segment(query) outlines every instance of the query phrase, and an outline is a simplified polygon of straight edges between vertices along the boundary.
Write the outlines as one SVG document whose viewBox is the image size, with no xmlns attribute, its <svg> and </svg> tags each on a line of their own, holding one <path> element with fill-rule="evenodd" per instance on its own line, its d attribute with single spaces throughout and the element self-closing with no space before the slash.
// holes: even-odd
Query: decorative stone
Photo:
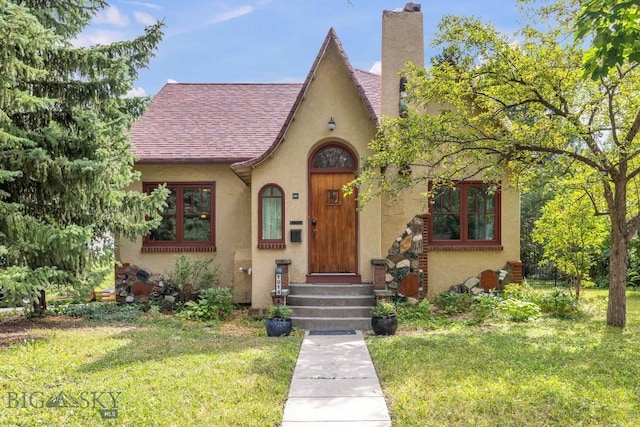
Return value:
<svg viewBox="0 0 640 427">
<path fill-rule="evenodd" d="M 386 272 L 385 278 L 385 282 L 388 283 L 392 282 L 394 278 L 393 277 L 391 274 L 387 273 Z"/>
<path fill-rule="evenodd" d="M 464 282 L 464 285 L 468 288 L 466 289 L 471 289 L 479 285 L 480 283 L 480 279 L 477 277 L 471 277 Z"/>
<path fill-rule="evenodd" d="M 399 269 L 406 268 L 410 267 L 410 260 L 406 259 L 402 259 L 404 260 L 400 261 L 396 264 L 396 268 Z"/>
<path fill-rule="evenodd" d="M 130 295 L 126 296 L 125 301 L 125 302 L 130 303 L 134 302 L 135 298 L 133 297 L 135 296 Z"/>
<path fill-rule="evenodd" d="M 140 295 L 135 297 L 136 302 L 142 303 L 146 303 L 149 302 L 150 299 L 148 295 Z"/>
<path fill-rule="evenodd" d="M 387 262 L 387 269 L 390 270 L 394 269 L 396 267 L 396 263 L 390 259 L 388 259 Z"/>
<path fill-rule="evenodd" d="M 410 268 L 408 267 L 403 267 L 405 268 L 401 268 L 397 269 L 397 271 L 395 277 L 398 282 L 400 282 L 409 274 L 410 270 Z"/>
<path fill-rule="evenodd" d="M 398 288 L 398 282 L 396 281 L 394 281 L 390 283 L 386 286 L 390 289 L 395 290 Z"/>
<path fill-rule="evenodd" d="M 407 252 L 411 247 L 412 241 L 412 237 L 411 235 L 407 235 L 400 243 L 400 252 L 405 253 L 403 252 Z"/>
<path fill-rule="evenodd" d="M 417 259 L 412 259 L 410 262 L 410 268 L 413 270 L 417 270 L 419 267 L 419 260 Z"/>
<path fill-rule="evenodd" d="M 471 289 L 470 288 L 470 293 L 474 296 L 476 296 L 480 294 L 484 293 L 484 289 L 482 287 L 478 286 Z"/>
<path fill-rule="evenodd" d="M 498 284 L 498 277 L 493 270 L 484 270 L 480 275 L 480 284 L 484 290 L 488 291 L 495 288 Z"/>
<path fill-rule="evenodd" d="M 400 240 L 396 240 L 389 250 L 388 251 L 388 255 L 391 256 L 395 255 L 399 253 L 400 253 L 400 244 L 401 238 L 399 237 Z"/>
<path fill-rule="evenodd" d="M 173 303 L 174 301 L 175 303 L 176 298 L 175 296 L 169 295 L 165 295 L 164 298 L 165 300 Z"/>
<path fill-rule="evenodd" d="M 419 294 L 420 280 L 418 275 L 414 273 L 408 273 L 400 283 L 399 282 L 398 291 L 399 293 L 405 296 L 414 298 L 418 298 Z"/>
</svg>

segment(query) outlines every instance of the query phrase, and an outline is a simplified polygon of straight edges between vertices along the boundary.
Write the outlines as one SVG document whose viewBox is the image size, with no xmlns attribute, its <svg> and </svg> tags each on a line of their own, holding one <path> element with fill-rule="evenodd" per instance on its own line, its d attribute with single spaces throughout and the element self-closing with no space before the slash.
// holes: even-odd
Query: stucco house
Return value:
<svg viewBox="0 0 640 427">
<path fill-rule="evenodd" d="M 511 266 L 512 280 L 519 280 L 519 194 L 506 187 L 496 194 L 485 193 L 481 182 L 465 182 L 426 211 L 417 193 L 403 195 L 393 202 L 377 197 L 358 211 L 355 196 L 343 197 L 342 185 L 352 180 L 362 158 L 370 154 L 367 143 L 374 138 L 380 117 L 399 115 L 399 73 L 407 61 L 424 64 L 423 25 L 419 7 L 408 7 L 401 11 L 383 11 L 382 76 L 352 68 L 335 30 L 329 29 L 305 81 L 298 84 L 199 84 L 169 83 L 155 96 L 145 114 L 132 126 L 130 134 L 141 180 L 133 188 L 147 192 L 164 182 L 172 192 L 162 225 L 147 236 L 133 241 L 119 240 L 116 256 L 120 262 L 142 266 L 157 274 L 171 268 L 177 255 L 185 252 L 194 257 L 213 257 L 220 266 L 222 285 L 233 287 L 237 300 L 257 308 L 271 305 L 275 268 L 280 269 L 283 288 L 290 288 L 289 303 L 296 306 L 294 293 L 322 294 L 334 297 L 364 293 L 371 302 L 372 287 L 383 293 L 387 288 L 397 288 L 407 274 L 418 273 L 420 296 L 434 295 L 487 270 L 499 270 Z M 338 303 L 355 317 L 352 307 L 363 303 Z M 442 224 L 454 222 L 456 232 L 451 232 Z M 309 305 L 326 307 L 326 303 L 310 300 Z M 304 285 L 317 284 L 321 290 L 308 290 Z M 466 200 L 479 200 L 474 208 Z M 480 220 L 471 226 L 470 216 Z"/>
</svg>

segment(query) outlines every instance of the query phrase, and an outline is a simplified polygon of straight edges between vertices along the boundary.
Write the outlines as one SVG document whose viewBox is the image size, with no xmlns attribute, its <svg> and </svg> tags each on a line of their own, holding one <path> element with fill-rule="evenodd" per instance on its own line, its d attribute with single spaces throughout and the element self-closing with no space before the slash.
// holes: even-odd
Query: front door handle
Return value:
<svg viewBox="0 0 640 427">
<path fill-rule="evenodd" d="M 313 237 L 315 240 L 316 236 L 316 233 L 317 219 L 313 218 L 311 222 L 312 226 L 312 231 Z"/>
</svg>

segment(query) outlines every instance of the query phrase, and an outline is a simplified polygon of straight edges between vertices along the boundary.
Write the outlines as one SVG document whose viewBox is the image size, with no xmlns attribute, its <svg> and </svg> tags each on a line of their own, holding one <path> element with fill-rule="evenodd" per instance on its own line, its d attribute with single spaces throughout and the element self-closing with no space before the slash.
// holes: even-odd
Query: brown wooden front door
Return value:
<svg viewBox="0 0 640 427">
<path fill-rule="evenodd" d="M 345 147 L 335 144 L 330 144 L 322 147 L 313 154 L 310 163 L 310 205 L 309 230 L 310 274 L 357 274 L 358 249 L 357 238 L 357 208 L 355 194 L 345 197 L 341 187 L 355 178 L 354 171 L 356 166 L 354 156 Z"/>
</svg>

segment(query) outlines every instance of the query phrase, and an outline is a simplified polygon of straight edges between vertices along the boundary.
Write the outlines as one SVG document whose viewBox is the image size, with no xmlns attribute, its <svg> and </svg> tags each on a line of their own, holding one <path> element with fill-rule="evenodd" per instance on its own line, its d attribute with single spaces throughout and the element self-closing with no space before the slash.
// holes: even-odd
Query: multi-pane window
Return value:
<svg viewBox="0 0 640 427">
<path fill-rule="evenodd" d="M 488 187 L 482 183 L 474 182 L 460 182 L 454 187 L 442 187 L 436 190 L 432 200 L 429 240 L 434 244 L 486 244 L 499 243 L 499 213 L 500 193 L 490 191 Z"/>
<path fill-rule="evenodd" d="M 259 239 L 259 247 L 264 248 L 279 248 L 284 247 L 284 194 L 282 189 L 278 186 L 274 184 L 267 184 L 259 191 L 259 217 L 260 221 L 259 228 L 260 232 Z"/>
<path fill-rule="evenodd" d="M 170 192 L 167 202 L 167 206 L 161 214 L 162 218 L 160 225 L 149 233 L 145 240 L 145 246 L 163 246 L 190 247 L 206 246 L 213 250 L 215 245 L 215 208 L 215 183 L 167 183 L 167 188 Z M 144 183 L 144 192 L 150 192 L 157 187 L 158 183 Z"/>
</svg>

